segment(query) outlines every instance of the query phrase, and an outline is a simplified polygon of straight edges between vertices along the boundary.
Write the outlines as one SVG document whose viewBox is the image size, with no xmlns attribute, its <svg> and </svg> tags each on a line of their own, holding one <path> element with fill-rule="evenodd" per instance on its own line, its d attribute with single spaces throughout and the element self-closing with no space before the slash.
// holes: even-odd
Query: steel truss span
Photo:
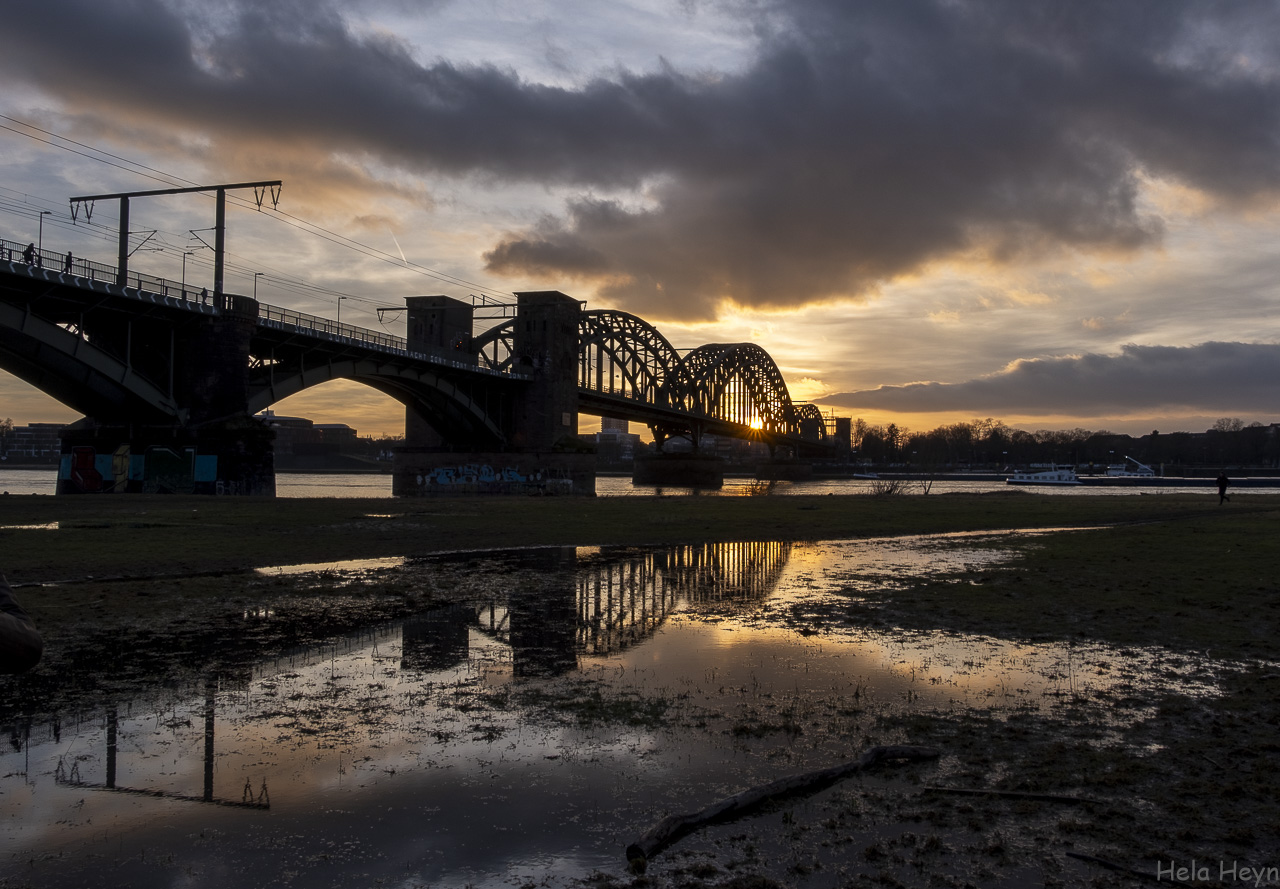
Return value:
<svg viewBox="0 0 1280 889">
<path fill-rule="evenodd" d="M 826 440 L 826 426 L 817 406 L 793 403 L 779 368 L 766 351 L 754 344 L 706 344 L 682 356 L 656 328 L 637 316 L 615 310 L 584 311 L 580 322 L 578 384 L 581 391 L 605 396 L 615 403 L 614 413 L 626 416 L 628 403 L 672 413 L 664 422 L 637 410 L 633 416 L 656 427 L 675 431 L 704 419 L 716 422 L 718 431 L 734 431 L 770 437 L 796 438 L 820 444 Z M 483 348 L 490 349 L 498 344 L 500 336 L 485 337 Z M 688 417 L 689 423 L 679 422 L 677 415 Z"/>
</svg>

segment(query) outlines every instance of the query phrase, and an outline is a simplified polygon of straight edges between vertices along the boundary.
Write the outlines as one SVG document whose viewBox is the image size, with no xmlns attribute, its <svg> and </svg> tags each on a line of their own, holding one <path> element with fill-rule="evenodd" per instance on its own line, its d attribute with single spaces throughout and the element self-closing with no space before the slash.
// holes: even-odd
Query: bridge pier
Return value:
<svg viewBox="0 0 1280 889">
<path fill-rule="evenodd" d="M 250 344 L 258 314 L 258 304 L 250 298 L 228 295 L 223 298 L 223 312 L 174 333 L 169 352 L 169 397 L 181 392 L 186 423 L 161 424 L 128 418 L 88 417 L 64 429 L 56 494 L 115 493 L 169 493 L 273 496 L 275 492 L 273 449 L 274 432 L 248 413 L 248 384 Z"/>
<path fill-rule="evenodd" d="M 504 418 L 503 439 L 492 441 L 458 438 L 458 425 L 409 407 L 406 416 L 406 445 L 396 451 L 393 473 L 394 496 L 440 496 L 472 494 L 595 495 L 595 456 L 577 439 L 579 328 L 582 303 L 558 291 L 518 292 L 512 343 L 512 369 L 533 378 L 515 389 L 508 409 L 497 412 Z M 470 345 L 474 311 L 470 304 L 444 296 L 409 298 L 409 349 L 434 354 L 444 350 L 471 364 L 479 362 Z"/>
<path fill-rule="evenodd" d="M 85 419 L 62 430 L 62 450 L 56 490 L 58 495 L 110 493 L 161 493 L 274 496 L 275 488 L 272 444 L 275 432 L 248 416 L 196 429 L 169 426 L 101 425 Z"/>
<path fill-rule="evenodd" d="M 396 451 L 392 487 L 394 496 L 450 496 L 480 494 L 535 495 L 593 495 L 595 487 L 595 455 L 547 451 L 457 452 L 407 446 Z"/>
</svg>

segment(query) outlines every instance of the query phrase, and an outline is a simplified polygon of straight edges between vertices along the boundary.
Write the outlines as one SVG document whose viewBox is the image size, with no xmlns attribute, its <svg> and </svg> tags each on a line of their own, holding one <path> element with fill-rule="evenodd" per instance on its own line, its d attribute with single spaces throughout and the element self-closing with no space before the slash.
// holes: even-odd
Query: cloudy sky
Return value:
<svg viewBox="0 0 1280 889">
<path fill-rule="evenodd" d="M 795 395 L 851 415 L 918 428 L 987 416 L 1027 429 L 1202 430 L 1221 416 L 1280 422 L 1280 6 L 1274 2 L 946 0 L 641 0 L 607 3 L 584 0 L 44 0 L 7 10 L 0 37 L 0 237 L 24 243 L 43 235 L 45 247 L 114 262 L 115 207 L 103 203 L 71 224 L 68 196 L 179 185 L 282 178 L 280 212 L 236 206 L 229 216 L 229 287 L 269 303 L 399 332 L 395 314 L 374 311 L 412 296 L 557 288 L 599 307 L 623 308 L 656 323 L 677 346 L 754 340 L 775 356 Z M 213 225 L 211 200 L 190 195 L 133 201 L 132 222 L 135 268 L 179 279 L 210 280 L 210 256 L 190 234 Z M 279 404 L 278 411 L 355 425 L 362 433 L 402 431 L 400 406 L 354 384 L 335 383 Z M 0 375 L 0 414 L 21 422 L 74 419 L 74 414 L 12 377 Z"/>
</svg>

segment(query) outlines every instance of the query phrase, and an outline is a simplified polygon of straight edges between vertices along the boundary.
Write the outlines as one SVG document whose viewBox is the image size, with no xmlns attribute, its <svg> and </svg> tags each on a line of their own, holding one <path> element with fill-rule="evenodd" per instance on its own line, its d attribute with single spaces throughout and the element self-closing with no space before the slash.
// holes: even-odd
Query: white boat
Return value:
<svg viewBox="0 0 1280 889">
<path fill-rule="evenodd" d="M 1054 467 L 1056 468 L 1028 471 L 1015 471 L 1012 476 L 1006 479 L 1006 484 L 1023 485 L 1042 485 L 1065 486 L 1082 485 L 1073 468 L 1065 467 Z"/>
<path fill-rule="evenodd" d="M 1149 466 L 1140 462 L 1133 458 L 1126 455 L 1126 463 L 1118 465 L 1109 465 L 1106 472 L 1107 477 L 1134 478 L 1151 478 L 1155 476 L 1155 471 Z M 1135 468 L 1128 467 L 1130 462 L 1134 464 Z"/>
</svg>

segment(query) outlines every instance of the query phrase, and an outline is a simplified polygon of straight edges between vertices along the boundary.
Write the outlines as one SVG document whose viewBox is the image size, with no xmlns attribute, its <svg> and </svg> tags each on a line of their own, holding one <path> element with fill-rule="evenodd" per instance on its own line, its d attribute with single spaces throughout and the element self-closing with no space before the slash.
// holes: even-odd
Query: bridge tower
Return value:
<svg viewBox="0 0 1280 889">
<path fill-rule="evenodd" d="M 576 436 L 578 405 L 577 379 L 579 348 L 579 326 L 582 303 L 558 291 L 517 292 L 517 311 L 513 349 L 513 363 L 516 370 L 533 373 L 534 380 L 519 397 L 512 437 L 514 448 L 529 451 L 550 450 L 563 447 L 567 439 Z"/>
<path fill-rule="evenodd" d="M 443 295 L 406 297 L 408 309 L 406 346 L 412 351 L 473 365 L 477 364 L 477 359 L 470 348 L 474 321 L 474 307 L 469 303 Z M 439 430 L 417 406 L 410 404 L 406 406 L 406 423 L 405 440 L 410 446 L 439 448 L 460 447 L 459 443 L 449 441 L 446 437 L 449 429 Z"/>
<path fill-rule="evenodd" d="M 524 379 L 510 387 L 507 403 L 485 405 L 490 415 L 501 418 L 501 439 L 493 441 L 459 438 L 445 415 L 432 417 L 409 406 L 406 416 L 406 445 L 396 453 L 392 492 L 398 496 L 432 496 L 479 493 L 512 494 L 594 494 L 595 457 L 577 438 L 579 334 L 582 303 L 558 291 L 518 292 L 511 341 L 511 370 Z M 473 305 L 444 296 L 409 298 L 408 347 L 413 350 L 478 366 L 478 357 L 472 346 Z"/>
</svg>

